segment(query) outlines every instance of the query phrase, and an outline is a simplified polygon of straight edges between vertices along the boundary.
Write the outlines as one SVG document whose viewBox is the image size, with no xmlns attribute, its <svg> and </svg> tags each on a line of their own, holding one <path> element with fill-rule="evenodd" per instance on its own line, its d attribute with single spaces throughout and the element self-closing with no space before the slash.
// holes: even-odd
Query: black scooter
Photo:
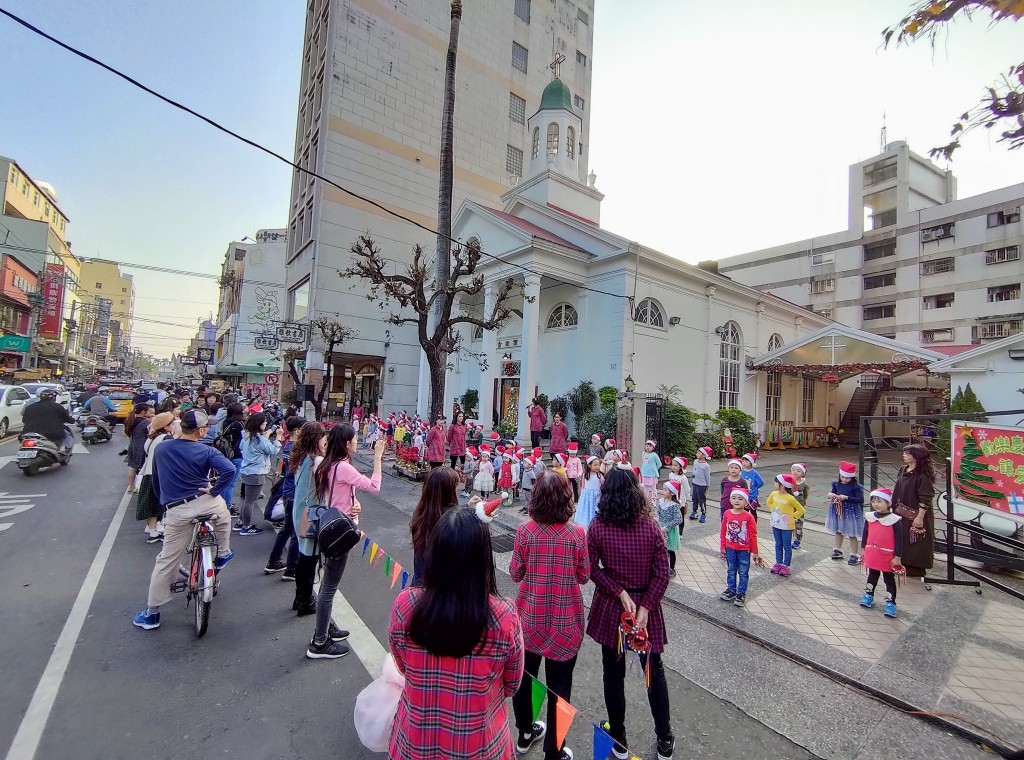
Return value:
<svg viewBox="0 0 1024 760">
<path fill-rule="evenodd" d="M 91 444 L 112 440 L 112 430 L 109 424 L 106 420 L 99 416 L 91 415 L 85 420 L 85 424 L 82 427 L 82 441 L 86 444 Z"/>
<path fill-rule="evenodd" d="M 66 448 L 37 433 L 22 433 L 19 437 L 21 446 L 17 456 L 17 465 L 25 476 L 34 476 L 42 469 L 56 465 L 67 466 L 73 453 L 70 448 Z"/>
</svg>

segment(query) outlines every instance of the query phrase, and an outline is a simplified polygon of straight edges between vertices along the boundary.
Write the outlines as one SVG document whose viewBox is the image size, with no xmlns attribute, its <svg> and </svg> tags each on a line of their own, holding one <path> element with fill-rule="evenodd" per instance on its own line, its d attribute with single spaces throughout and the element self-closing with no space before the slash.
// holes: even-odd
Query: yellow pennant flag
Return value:
<svg viewBox="0 0 1024 760">
<path fill-rule="evenodd" d="M 372 565 L 378 551 L 378 545 L 372 542 L 370 552 L 370 558 L 369 563 Z"/>
</svg>

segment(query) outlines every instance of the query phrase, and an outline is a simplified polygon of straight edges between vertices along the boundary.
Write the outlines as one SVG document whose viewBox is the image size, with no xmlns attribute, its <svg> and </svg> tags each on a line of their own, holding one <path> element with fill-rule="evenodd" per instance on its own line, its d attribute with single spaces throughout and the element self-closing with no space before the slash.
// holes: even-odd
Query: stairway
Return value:
<svg viewBox="0 0 1024 760">
<path fill-rule="evenodd" d="M 880 386 L 873 388 L 858 387 L 855 391 L 844 414 L 839 427 L 845 431 L 840 437 L 841 446 L 859 447 L 860 437 L 861 418 L 865 416 L 872 416 L 883 391 Z"/>
</svg>

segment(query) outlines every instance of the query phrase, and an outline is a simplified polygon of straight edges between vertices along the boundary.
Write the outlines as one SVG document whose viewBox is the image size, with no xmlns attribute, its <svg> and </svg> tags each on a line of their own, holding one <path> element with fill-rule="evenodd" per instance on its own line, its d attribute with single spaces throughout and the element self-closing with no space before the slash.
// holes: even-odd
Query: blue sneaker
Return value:
<svg viewBox="0 0 1024 760">
<path fill-rule="evenodd" d="M 888 618 L 897 618 L 897 608 L 895 602 L 891 600 L 886 600 L 884 608 L 884 616 Z"/>
<path fill-rule="evenodd" d="M 264 532 L 263 529 L 259 528 L 254 525 L 250 525 L 241 529 L 238 533 L 239 536 L 252 536 L 261 534 Z"/>
<path fill-rule="evenodd" d="M 235 555 L 234 550 L 230 549 L 225 555 L 216 556 L 214 564 L 216 570 L 221 570 Z"/>
<path fill-rule="evenodd" d="M 135 615 L 132 619 L 134 625 L 145 630 L 151 630 L 160 627 L 160 615 L 159 611 L 150 613 L 145 609 Z"/>
<path fill-rule="evenodd" d="M 865 593 L 859 603 L 861 607 L 869 609 L 873 608 L 874 602 L 873 594 L 869 593 Z"/>
<path fill-rule="evenodd" d="M 792 549 L 797 549 L 800 547 L 800 543 L 801 543 L 799 539 L 797 539 L 792 541 Z"/>
<path fill-rule="evenodd" d="M 699 519 L 700 524 L 701 523 L 705 523 L 706 521 L 706 514 L 702 513 Z"/>
</svg>

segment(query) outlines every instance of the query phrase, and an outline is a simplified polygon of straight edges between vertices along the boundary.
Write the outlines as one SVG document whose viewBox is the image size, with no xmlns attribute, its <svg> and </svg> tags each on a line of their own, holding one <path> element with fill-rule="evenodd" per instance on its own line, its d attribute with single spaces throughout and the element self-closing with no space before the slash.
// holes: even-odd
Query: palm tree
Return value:
<svg viewBox="0 0 1024 760">
<path fill-rule="evenodd" d="M 677 384 L 669 386 L 662 384 L 658 385 L 658 393 L 664 397 L 666 401 L 677 403 L 681 403 L 682 391 L 681 387 Z"/>
</svg>

